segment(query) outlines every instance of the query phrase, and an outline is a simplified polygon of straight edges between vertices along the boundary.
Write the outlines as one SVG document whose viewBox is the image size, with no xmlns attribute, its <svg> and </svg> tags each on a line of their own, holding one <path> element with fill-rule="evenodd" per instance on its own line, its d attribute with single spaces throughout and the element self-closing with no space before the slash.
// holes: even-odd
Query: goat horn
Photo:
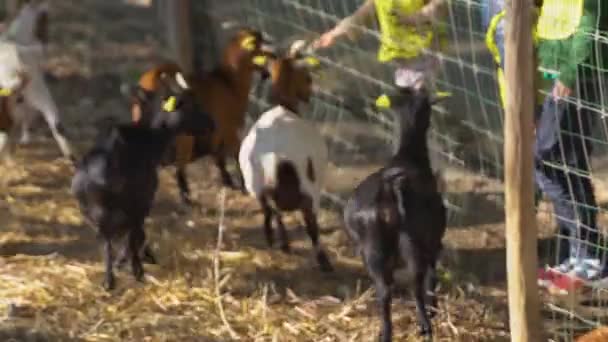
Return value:
<svg viewBox="0 0 608 342">
<path fill-rule="evenodd" d="M 221 23 L 221 28 L 225 30 L 227 30 L 235 28 L 239 26 L 238 22 L 231 20 L 226 20 Z"/>
<path fill-rule="evenodd" d="M 189 87 L 181 72 L 177 72 L 175 76 L 176 82 L 177 80 L 178 85 L 184 89 L 189 89 Z"/>
<path fill-rule="evenodd" d="M 302 53 L 309 50 L 309 45 L 307 41 L 302 39 L 301 39 L 294 41 L 290 46 L 290 47 L 288 51 L 288 56 L 291 57 L 295 57 L 298 53 Z"/>
</svg>

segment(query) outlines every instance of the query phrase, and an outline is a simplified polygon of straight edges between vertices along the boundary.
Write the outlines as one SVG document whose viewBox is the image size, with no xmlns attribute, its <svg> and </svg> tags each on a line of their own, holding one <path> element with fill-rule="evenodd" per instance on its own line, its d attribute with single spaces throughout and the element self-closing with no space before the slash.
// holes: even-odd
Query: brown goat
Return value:
<svg viewBox="0 0 608 342">
<path fill-rule="evenodd" d="M 576 339 L 576 342 L 601 342 L 608 341 L 608 327 L 604 326 L 602 326 Z"/>
<path fill-rule="evenodd" d="M 174 152 L 174 161 L 177 167 L 176 176 L 182 200 L 186 203 L 190 203 L 189 192 L 185 171 L 186 165 L 201 157 L 211 154 L 214 158 L 225 186 L 237 188 L 226 168 L 226 156 L 236 159 L 240 146 L 241 134 L 245 121 L 245 115 L 249 101 L 248 97 L 252 85 L 254 72 L 259 71 L 266 71 L 254 63 L 254 57 L 270 53 L 263 51 L 264 40 L 260 32 L 252 29 L 241 29 L 233 36 L 225 50 L 219 65 L 210 72 L 198 75 L 187 75 L 187 80 L 195 93 L 199 104 L 204 112 L 209 113 L 215 121 L 216 128 L 211 137 L 197 137 L 182 135 L 176 138 Z M 154 96 L 159 87 L 158 76 L 161 72 L 170 73 L 178 72 L 179 68 L 176 64 L 168 63 L 153 68 L 142 75 L 139 82 L 139 87 L 147 92 L 150 97 Z M 133 102 L 132 113 L 134 122 L 145 120 L 142 116 L 144 104 L 140 102 Z"/>
<path fill-rule="evenodd" d="M 308 68 L 300 65 L 307 60 L 298 59 L 298 56 L 289 56 L 276 59 L 269 63 L 269 71 L 272 85 L 271 90 L 271 102 L 277 105 L 281 105 L 289 109 L 294 113 L 298 113 L 297 105 L 301 102 L 308 102 L 312 93 L 312 78 Z"/>
</svg>

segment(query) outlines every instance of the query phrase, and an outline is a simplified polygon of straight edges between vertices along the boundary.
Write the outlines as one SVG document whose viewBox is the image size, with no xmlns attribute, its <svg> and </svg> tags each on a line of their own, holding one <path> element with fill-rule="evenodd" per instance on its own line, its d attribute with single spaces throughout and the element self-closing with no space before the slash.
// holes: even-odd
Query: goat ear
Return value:
<svg viewBox="0 0 608 342">
<path fill-rule="evenodd" d="M 175 75 L 175 79 L 178 85 L 185 90 L 189 89 L 189 86 L 181 72 L 177 72 Z"/>
<path fill-rule="evenodd" d="M 299 59 L 294 63 L 296 67 L 303 67 L 307 68 L 311 70 L 317 69 L 320 67 L 321 63 L 316 57 L 312 56 L 307 56 Z"/>
<path fill-rule="evenodd" d="M 177 104 L 177 100 L 175 96 L 170 96 L 164 101 L 162 105 L 162 109 L 166 112 L 172 112 L 176 110 Z"/>
<path fill-rule="evenodd" d="M 239 23 L 237 21 L 231 20 L 226 20 L 221 23 L 221 27 L 223 30 L 227 30 L 234 29 L 239 27 Z"/>
<path fill-rule="evenodd" d="M 392 107 L 391 99 L 388 95 L 384 94 L 383 94 L 376 99 L 375 104 L 376 108 L 381 109 L 388 109 Z"/>
<path fill-rule="evenodd" d="M 452 96 L 452 92 L 438 91 L 431 97 L 430 101 L 431 105 L 437 104 L 447 98 Z"/>
<path fill-rule="evenodd" d="M 252 60 L 253 64 L 259 67 L 266 67 L 268 64 L 268 56 L 264 55 L 257 55 L 252 58 Z"/>
</svg>

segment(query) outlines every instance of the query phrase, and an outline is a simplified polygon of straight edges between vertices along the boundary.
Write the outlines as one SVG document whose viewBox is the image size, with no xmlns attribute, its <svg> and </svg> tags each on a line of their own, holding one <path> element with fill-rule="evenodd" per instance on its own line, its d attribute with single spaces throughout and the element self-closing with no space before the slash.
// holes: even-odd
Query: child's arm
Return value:
<svg viewBox="0 0 608 342">
<path fill-rule="evenodd" d="M 336 39 L 345 35 L 352 39 L 356 39 L 360 33 L 360 30 L 356 30 L 358 26 L 366 26 L 371 22 L 374 17 L 375 9 L 375 5 L 374 0 L 366 0 L 364 4 L 357 9 L 353 14 L 343 19 L 332 29 L 323 34 L 313 45 L 316 48 L 325 48 L 333 45 Z"/>
<path fill-rule="evenodd" d="M 345 18 L 337 24 L 335 30 L 341 34 L 339 35 L 347 35 L 351 39 L 357 39 L 359 32 L 355 29 L 359 26 L 368 26 L 371 22 L 375 12 L 375 7 L 374 0 L 368 0 L 360 7 L 350 16 Z"/>
</svg>

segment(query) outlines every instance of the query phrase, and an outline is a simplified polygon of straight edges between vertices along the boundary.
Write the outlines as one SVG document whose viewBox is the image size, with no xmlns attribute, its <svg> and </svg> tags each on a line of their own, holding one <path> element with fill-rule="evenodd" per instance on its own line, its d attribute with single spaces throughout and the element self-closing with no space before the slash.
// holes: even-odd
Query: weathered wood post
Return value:
<svg viewBox="0 0 608 342">
<path fill-rule="evenodd" d="M 507 86 L 507 104 L 504 129 L 506 220 L 508 289 L 511 341 L 516 342 L 534 342 L 541 341 L 540 304 L 536 278 L 537 260 L 537 232 L 534 207 L 533 152 L 533 117 L 535 90 L 533 83 L 535 70 L 534 65 L 532 27 L 532 0 L 509 0 L 507 4 L 507 18 L 505 47 L 506 55 L 505 73 Z"/>
<path fill-rule="evenodd" d="M 190 74 L 193 70 L 193 53 L 191 29 L 190 11 L 191 5 L 190 0 L 172 0 L 164 2 L 163 6 L 166 11 L 166 21 L 169 46 L 172 52 L 172 56 L 186 74 Z"/>
</svg>

